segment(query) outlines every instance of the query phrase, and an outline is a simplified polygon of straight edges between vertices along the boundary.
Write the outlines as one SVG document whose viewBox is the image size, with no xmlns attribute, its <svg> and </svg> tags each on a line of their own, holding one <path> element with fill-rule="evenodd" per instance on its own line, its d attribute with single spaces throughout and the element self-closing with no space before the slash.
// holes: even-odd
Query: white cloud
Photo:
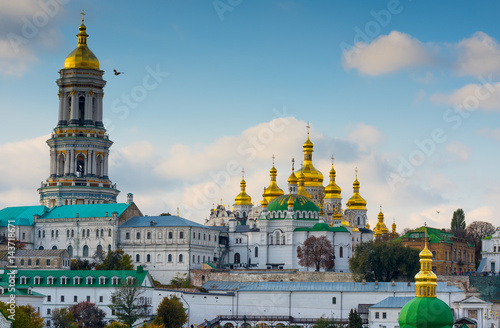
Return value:
<svg viewBox="0 0 500 328">
<path fill-rule="evenodd" d="M 396 31 L 392 31 L 389 35 L 383 35 L 374 40 L 369 44 L 362 42 L 355 44 L 350 54 L 343 55 L 343 65 L 346 70 L 356 69 L 363 74 L 374 76 L 391 73 L 401 69 L 419 66 L 429 65 L 434 61 L 434 57 L 428 46 L 407 34 Z"/>
<path fill-rule="evenodd" d="M 430 99 L 432 103 L 441 104 L 452 106 L 470 111 L 478 109 L 489 110 L 500 110 L 500 83 L 490 84 L 489 82 L 484 84 L 469 84 L 449 94 L 442 94 L 438 93 L 431 96 Z"/>
<path fill-rule="evenodd" d="M 468 75 L 477 77 L 482 76 L 486 76 L 490 74 L 496 74 L 500 73 L 500 46 L 498 42 L 483 32 L 477 32 L 471 37 L 463 40 L 456 45 L 458 53 L 458 58 L 455 64 L 455 68 L 458 74 L 463 75 Z"/>
<path fill-rule="evenodd" d="M 0 75 L 8 76 L 21 77 L 28 69 L 37 59 L 32 50 L 22 45 L 14 46 L 9 41 L 0 39 Z"/>
<path fill-rule="evenodd" d="M 471 150 L 468 146 L 463 143 L 459 142 L 451 142 L 446 146 L 446 150 L 448 154 L 448 159 L 450 160 L 457 161 L 461 161 L 463 162 L 468 160 L 470 156 L 471 152 Z"/>
<path fill-rule="evenodd" d="M 359 123 L 358 125 L 352 126 L 347 127 L 347 131 L 351 131 L 347 137 L 347 140 L 353 143 L 358 145 L 361 150 L 366 150 L 381 142 L 385 139 L 384 135 L 373 126 L 370 126 L 363 123 Z"/>
<path fill-rule="evenodd" d="M 485 128 L 478 130 L 478 132 L 479 134 L 492 139 L 500 141 L 500 129 L 494 129 Z"/>
</svg>

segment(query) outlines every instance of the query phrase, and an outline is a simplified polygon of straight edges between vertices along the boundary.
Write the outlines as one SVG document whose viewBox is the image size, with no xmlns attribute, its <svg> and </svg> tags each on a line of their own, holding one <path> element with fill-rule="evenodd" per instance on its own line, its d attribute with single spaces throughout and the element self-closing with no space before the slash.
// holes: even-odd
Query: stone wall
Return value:
<svg viewBox="0 0 500 328">
<path fill-rule="evenodd" d="M 325 282 L 353 282 L 352 275 L 351 273 L 339 272 L 307 272 L 295 270 L 212 270 L 201 270 L 191 270 L 190 281 L 195 286 L 201 286 L 208 280 L 221 281 L 248 282 L 271 281 L 302 281 Z"/>
</svg>

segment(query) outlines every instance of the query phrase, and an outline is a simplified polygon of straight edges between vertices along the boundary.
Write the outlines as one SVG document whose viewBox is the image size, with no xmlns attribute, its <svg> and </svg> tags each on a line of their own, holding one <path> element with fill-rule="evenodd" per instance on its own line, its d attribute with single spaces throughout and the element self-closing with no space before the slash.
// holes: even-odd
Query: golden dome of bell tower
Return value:
<svg viewBox="0 0 500 328">
<path fill-rule="evenodd" d="M 84 17 L 85 13 L 82 10 L 82 23 L 79 28 L 79 32 L 77 35 L 78 39 L 78 43 L 76 48 L 66 57 L 64 64 L 65 69 L 75 68 L 84 69 L 100 69 L 98 59 L 88 47 L 87 44 L 87 37 L 89 36 L 86 32 L 86 27 L 84 24 Z"/>
</svg>

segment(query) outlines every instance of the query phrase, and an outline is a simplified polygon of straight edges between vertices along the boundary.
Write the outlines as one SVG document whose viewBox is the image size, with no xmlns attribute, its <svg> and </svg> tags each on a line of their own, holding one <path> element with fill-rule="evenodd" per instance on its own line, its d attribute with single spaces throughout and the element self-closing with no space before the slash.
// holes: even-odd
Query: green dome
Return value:
<svg viewBox="0 0 500 328">
<path fill-rule="evenodd" d="M 295 213 L 299 211 L 301 214 L 300 218 L 295 217 L 295 219 L 309 219 L 309 213 L 311 213 L 311 219 L 318 220 L 319 216 L 320 208 L 315 204 L 307 197 L 296 194 L 287 194 L 274 198 L 268 205 L 268 211 L 270 219 L 278 219 L 278 215 L 273 215 L 273 212 L 277 212 L 279 211 L 283 213 L 288 211 L 288 202 L 291 197 L 294 203 L 293 208 Z M 284 219 L 283 215 L 281 215 L 280 219 Z M 301 216 L 305 213 L 305 217 Z"/>
<path fill-rule="evenodd" d="M 435 297 L 416 297 L 408 302 L 401 310 L 398 321 L 401 328 L 418 328 L 422 327 L 429 328 L 452 328 L 454 323 L 453 313 L 447 304 L 441 300 Z"/>
</svg>

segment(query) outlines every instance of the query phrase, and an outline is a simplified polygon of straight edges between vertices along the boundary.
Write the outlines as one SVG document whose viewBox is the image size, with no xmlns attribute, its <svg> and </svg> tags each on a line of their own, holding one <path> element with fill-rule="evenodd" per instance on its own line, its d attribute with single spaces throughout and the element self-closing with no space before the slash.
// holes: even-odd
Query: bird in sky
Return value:
<svg viewBox="0 0 500 328">
<path fill-rule="evenodd" d="M 436 211 L 438 215 L 439 213 L 441 212 L 437 210 Z"/>
<path fill-rule="evenodd" d="M 124 72 L 119 72 L 115 69 L 112 71 L 114 71 L 114 75 L 117 75 L 124 74 Z"/>
</svg>

